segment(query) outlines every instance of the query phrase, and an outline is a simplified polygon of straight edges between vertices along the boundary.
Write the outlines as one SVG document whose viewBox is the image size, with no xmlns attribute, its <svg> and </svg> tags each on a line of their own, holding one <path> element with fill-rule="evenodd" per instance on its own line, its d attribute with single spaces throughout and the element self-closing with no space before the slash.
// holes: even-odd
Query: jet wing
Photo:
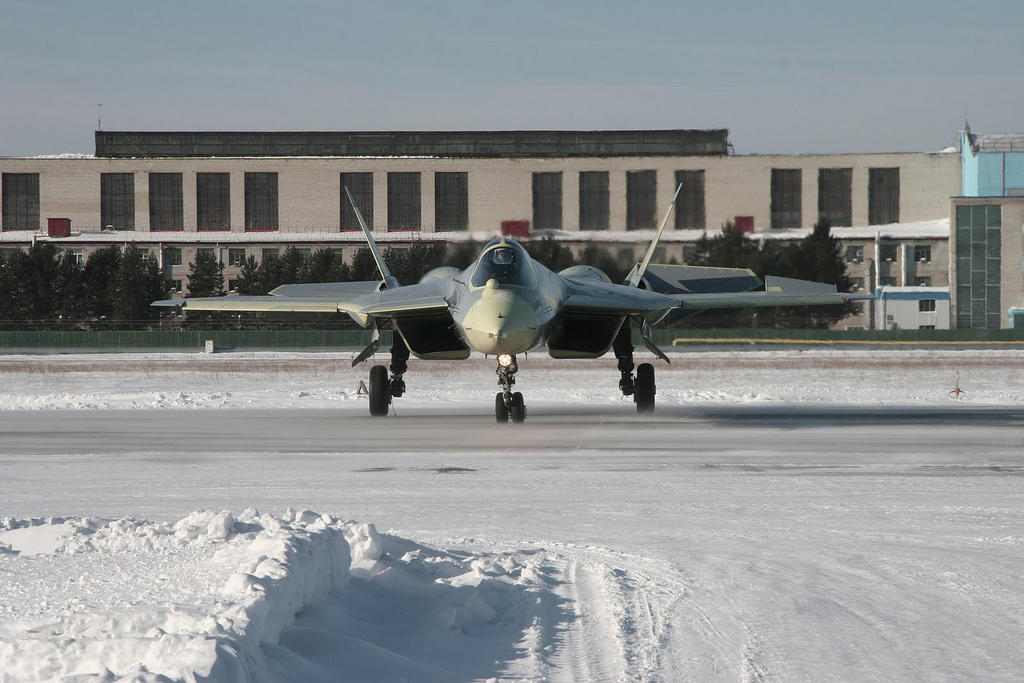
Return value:
<svg viewBox="0 0 1024 683">
<path fill-rule="evenodd" d="M 835 285 L 766 275 L 764 291 L 689 293 L 675 295 L 679 307 L 685 310 L 701 310 L 715 308 L 730 308 L 841 304 L 854 300 L 871 299 L 871 295 L 860 295 L 839 293 Z"/>
<path fill-rule="evenodd" d="M 568 296 L 563 306 L 563 310 L 570 313 L 589 313 L 597 315 L 640 315 L 652 322 L 659 320 L 666 312 L 679 305 L 676 297 L 649 290 L 618 284 L 588 280 L 578 280 L 566 277 L 564 281 L 568 289 Z"/>
<path fill-rule="evenodd" d="M 170 300 L 153 301 L 152 306 L 167 307 L 179 307 L 194 311 L 249 312 L 314 313 L 335 313 L 339 311 L 337 297 L 292 297 L 270 296 L 223 296 L 221 297 L 204 297 Z"/>
<path fill-rule="evenodd" d="M 181 307 L 192 311 L 303 313 L 347 313 L 362 326 L 367 326 L 374 317 L 404 317 L 448 311 L 448 305 L 445 295 L 447 280 L 435 280 L 420 284 L 381 290 L 379 281 L 282 285 L 265 296 L 231 296 L 192 298 L 157 301 L 152 306 Z"/>
</svg>

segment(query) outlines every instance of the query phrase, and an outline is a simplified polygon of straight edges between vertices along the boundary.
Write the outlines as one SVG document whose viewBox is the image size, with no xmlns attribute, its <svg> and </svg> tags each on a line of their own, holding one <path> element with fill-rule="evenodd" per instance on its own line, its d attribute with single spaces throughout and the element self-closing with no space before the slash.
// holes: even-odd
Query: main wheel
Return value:
<svg viewBox="0 0 1024 683">
<path fill-rule="evenodd" d="M 509 412 L 513 423 L 521 423 L 525 421 L 526 415 L 526 409 L 522 393 L 516 391 L 512 396 L 512 404 Z"/>
<path fill-rule="evenodd" d="M 637 412 L 641 414 L 654 412 L 656 391 L 654 366 L 648 363 L 642 363 L 637 368 L 634 390 L 634 400 L 636 404 Z"/>
<path fill-rule="evenodd" d="M 509 412 L 504 402 L 503 393 L 501 392 L 497 392 L 495 400 L 495 417 L 497 423 L 507 423 L 509 419 Z"/>
<path fill-rule="evenodd" d="M 378 365 L 371 368 L 369 380 L 369 407 L 371 416 L 387 416 L 391 400 L 390 383 L 387 366 Z"/>
</svg>

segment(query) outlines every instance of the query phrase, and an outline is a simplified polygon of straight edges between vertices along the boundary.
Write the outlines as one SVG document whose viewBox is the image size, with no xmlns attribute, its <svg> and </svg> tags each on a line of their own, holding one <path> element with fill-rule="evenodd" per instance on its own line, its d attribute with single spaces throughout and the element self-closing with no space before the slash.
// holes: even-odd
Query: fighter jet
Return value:
<svg viewBox="0 0 1024 683">
<path fill-rule="evenodd" d="M 405 375 L 410 355 L 423 359 L 466 359 L 474 352 L 496 357 L 499 390 L 495 397 L 495 421 L 521 423 L 527 418 L 523 394 L 514 390 L 518 356 L 542 347 L 556 359 L 599 358 L 612 350 L 618 362 L 620 392 L 633 398 L 638 413 L 654 412 L 656 391 L 655 372 L 651 362 L 634 366 L 633 327 L 638 326 L 646 348 L 666 363 L 670 359 L 653 343 L 650 329 L 673 311 L 697 312 L 705 309 L 762 306 L 840 305 L 864 296 L 837 292 L 835 285 L 769 276 L 763 282 L 749 269 L 703 267 L 651 264 L 651 260 L 678 196 L 678 189 L 642 262 L 635 266 L 624 283 L 614 283 L 603 271 L 581 264 L 555 273 L 534 260 L 517 240 L 502 236 L 487 243 L 469 268 L 439 267 L 425 274 L 417 284 L 402 285 L 392 276 L 348 188 L 344 188 L 382 276 L 379 281 L 282 285 L 265 296 L 214 297 L 156 301 L 153 306 L 179 306 L 190 311 L 249 311 L 281 313 L 346 313 L 362 327 L 372 329 L 371 343 L 352 360 L 353 367 L 373 356 L 379 347 L 379 325 L 388 320 L 394 329 L 390 366 L 374 365 L 369 374 L 369 413 L 378 418 L 389 414 L 392 401 L 406 393 Z"/>
</svg>

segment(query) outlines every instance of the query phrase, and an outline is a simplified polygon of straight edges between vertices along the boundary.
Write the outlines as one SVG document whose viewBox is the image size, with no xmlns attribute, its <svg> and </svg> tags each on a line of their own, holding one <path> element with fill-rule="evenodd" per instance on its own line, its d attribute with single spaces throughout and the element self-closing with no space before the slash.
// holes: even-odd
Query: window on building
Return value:
<svg viewBox="0 0 1024 683">
<path fill-rule="evenodd" d="M 604 231 L 609 229 L 610 219 L 609 172 L 604 171 L 593 171 L 579 173 L 579 216 L 580 230 Z"/>
<path fill-rule="evenodd" d="M 421 176 L 419 172 L 388 172 L 388 231 L 420 230 L 422 225 L 421 210 Z"/>
<path fill-rule="evenodd" d="M 228 292 L 237 292 L 239 284 L 239 280 L 235 279 L 228 279 Z"/>
<path fill-rule="evenodd" d="M 918 301 L 919 308 L 919 312 L 934 312 L 936 309 L 936 300 L 932 299 L 922 299 Z"/>
<path fill-rule="evenodd" d="M 929 276 L 915 276 L 913 280 L 914 286 L 927 287 L 932 286 L 932 278 Z"/>
<path fill-rule="evenodd" d="M 801 227 L 802 175 L 801 169 L 771 169 L 771 229 L 780 229 L 797 228 Z"/>
<path fill-rule="evenodd" d="M 261 251 L 261 261 L 265 261 L 279 257 L 279 250 L 276 248 L 263 248 Z"/>
<path fill-rule="evenodd" d="M 694 264 L 697 258 L 697 248 L 694 246 L 683 246 L 682 253 L 683 264 L 688 265 Z"/>
<path fill-rule="evenodd" d="M 68 253 L 73 263 L 77 265 L 84 265 L 85 259 L 83 250 L 79 249 L 71 249 Z"/>
<path fill-rule="evenodd" d="M 295 249 L 296 254 L 302 259 L 306 260 L 310 260 L 312 257 L 312 249 L 308 247 L 300 247 Z"/>
<path fill-rule="evenodd" d="M 853 291 L 861 291 L 865 289 L 864 285 L 865 281 L 863 277 L 854 277 L 850 279 L 851 283 L 851 287 Z"/>
<path fill-rule="evenodd" d="M 999 329 L 1001 325 L 1001 250 L 1002 224 L 1001 207 L 997 205 L 974 205 L 970 206 L 957 206 L 955 210 L 956 292 L 956 327 Z"/>
<path fill-rule="evenodd" d="M 2 186 L 2 224 L 0 228 L 4 231 L 16 231 L 25 230 L 38 231 L 40 227 L 40 177 L 38 173 L 3 173 L 0 182 Z"/>
<path fill-rule="evenodd" d="M 182 249 L 178 247 L 165 247 L 163 251 L 164 261 L 164 266 L 178 266 L 182 265 Z"/>
<path fill-rule="evenodd" d="M 230 173 L 197 173 L 196 178 L 197 204 L 197 231 L 230 231 L 231 216 L 230 201 Z"/>
<path fill-rule="evenodd" d="M 140 248 L 138 250 L 140 258 L 144 261 L 148 261 L 152 256 L 150 250 L 147 248 Z"/>
<path fill-rule="evenodd" d="M 166 280 L 166 286 L 168 293 L 178 293 L 182 291 L 182 280 L 178 279 Z"/>
<path fill-rule="evenodd" d="M 373 230 L 374 222 L 373 174 L 369 172 L 340 173 L 341 189 L 341 211 L 340 230 L 345 231 L 357 231 L 361 229 L 354 210 L 345 191 L 346 187 L 351 193 L 358 209 L 369 229 Z"/>
<path fill-rule="evenodd" d="M 627 213 L 626 230 L 652 230 L 657 228 L 657 175 L 655 170 L 643 170 L 641 171 L 627 171 L 626 176 L 626 209 Z"/>
<path fill-rule="evenodd" d="M 931 245 L 916 245 L 914 248 L 914 261 L 918 262 L 931 263 Z"/>
<path fill-rule="evenodd" d="M 936 329 L 936 325 L 920 325 L 918 329 L 923 330 L 932 330 Z"/>
<path fill-rule="evenodd" d="M 898 249 L 896 244 L 887 243 L 879 244 L 879 258 L 881 262 L 896 262 L 898 255 Z"/>
<path fill-rule="evenodd" d="M 869 224 L 876 225 L 898 223 L 900 219 L 900 168 L 869 168 L 868 209 Z"/>
<path fill-rule="evenodd" d="M 897 286 L 897 280 L 895 276 L 881 276 L 879 279 L 879 286 L 886 287 L 893 287 Z"/>
<path fill-rule="evenodd" d="M 216 256 L 216 252 L 215 248 L 203 247 L 196 248 L 197 256 L 201 256 L 209 258 L 212 258 Z"/>
<path fill-rule="evenodd" d="M 851 245 L 846 248 L 845 257 L 846 262 L 854 264 L 864 263 L 864 247 L 861 245 Z"/>
<path fill-rule="evenodd" d="M 246 250 L 243 248 L 232 248 L 228 250 L 228 265 L 230 266 L 239 267 L 244 265 L 246 261 Z"/>
<path fill-rule="evenodd" d="M 15 248 L 0 248 L 0 262 L 4 262 L 18 254 L 21 253 L 21 249 Z"/>
<path fill-rule="evenodd" d="M 679 230 L 688 229 L 698 229 L 702 230 L 706 228 L 705 193 L 705 170 L 676 170 L 675 175 L 675 187 L 682 185 L 675 207 L 675 229 Z"/>
<path fill-rule="evenodd" d="M 279 209 L 278 176 L 277 172 L 245 172 L 245 231 L 279 231 Z"/>
<path fill-rule="evenodd" d="M 545 172 L 532 174 L 533 229 L 538 230 L 562 230 L 563 226 L 562 217 L 563 202 L 562 197 L 562 172 Z"/>
<path fill-rule="evenodd" d="M 183 178 L 181 173 L 149 173 L 150 231 L 184 231 L 183 208 Z"/>
<path fill-rule="evenodd" d="M 436 172 L 434 176 L 435 194 L 435 232 L 468 231 L 468 172 Z"/>
<path fill-rule="evenodd" d="M 818 183 L 818 209 L 819 217 L 828 221 L 831 226 L 852 226 L 852 168 L 823 168 L 819 170 Z"/>
<path fill-rule="evenodd" d="M 135 178 L 134 173 L 101 173 L 101 227 L 117 230 L 135 230 Z"/>
</svg>

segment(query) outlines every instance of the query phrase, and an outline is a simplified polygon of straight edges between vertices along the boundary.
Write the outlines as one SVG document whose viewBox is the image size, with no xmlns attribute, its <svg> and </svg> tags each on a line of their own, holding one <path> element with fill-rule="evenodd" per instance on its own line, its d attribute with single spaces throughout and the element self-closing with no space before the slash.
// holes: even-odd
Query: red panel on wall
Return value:
<svg viewBox="0 0 1024 683">
<path fill-rule="evenodd" d="M 71 232 L 71 220 L 68 218 L 48 218 L 48 235 L 51 237 L 69 237 Z"/>
<path fill-rule="evenodd" d="M 752 233 L 754 230 L 754 216 L 734 216 L 734 225 L 745 233 Z"/>
<path fill-rule="evenodd" d="M 519 238 L 528 237 L 530 232 L 530 220 L 507 220 L 501 222 L 501 235 Z"/>
</svg>

